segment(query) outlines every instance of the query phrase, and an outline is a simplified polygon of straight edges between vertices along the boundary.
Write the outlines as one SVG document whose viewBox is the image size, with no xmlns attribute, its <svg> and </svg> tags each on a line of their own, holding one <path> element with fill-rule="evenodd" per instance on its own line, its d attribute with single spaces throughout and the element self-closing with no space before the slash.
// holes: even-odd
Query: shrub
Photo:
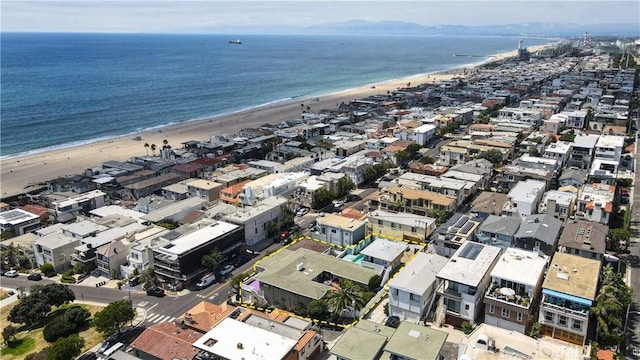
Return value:
<svg viewBox="0 0 640 360">
<path fill-rule="evenodd" d="M 466 321 L 462 323 L 461 328 L 462 326 L 462 331 L 467 335 L 471 333 L 472 332 L 474 328 L 472 324 L 470 322 Z"/>
<path fill-rule="evenodd" d="M 376 274 L 371 277 L 368 282 L 368 286 L 369 290 L 374 291 L 378 290 L 379 286 L 380 288 L 381 280 L 382 280 L 380 276 Z"/>
<path fill-rule="evenodd" d="M 67 337 L 75 332 L 75 326 L 67 321 L 64 316 L 60 316 L 53 319 L 46 324 L 43 330 L 43 336 L 46 341 L 50 342 L 54 342 L 58 339 L 63 337 Z"/>
<path fill-rule="evenodd" d="M 53 265 L 49 263 L 45 263 L 40 266 L 40 271 L 47 277 L 51 277 L 56 275 L 56 272 Z"/>
</svg>

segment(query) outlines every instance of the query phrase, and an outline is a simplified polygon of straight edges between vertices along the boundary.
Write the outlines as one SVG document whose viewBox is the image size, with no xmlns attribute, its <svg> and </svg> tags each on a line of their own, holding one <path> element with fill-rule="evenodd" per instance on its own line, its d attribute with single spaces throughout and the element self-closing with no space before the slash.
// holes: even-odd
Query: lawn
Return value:
<svg viewBox="0 0 640 360">
<path fill-rule="evenodd" d="M 39 351 L 50 344 L 44 340 L 42 333 L 44 329 L 41 327 L 30 331 L 22 331 L 16 335 L 17 341 L 17 345 L 12 347 L 3 347 L 0 351 L 0 357 L 4 360 L 15 360 L 22 359 L 27 355 L 34 352 Z M 89 327 L 78 334 L 85 340 L 85 346 L 83 352 L 91 348 L 97 344 L 102 340 L 102 336 L 93 327 Z M 4 329 L 5 326 L 9 324 L 7 317 L 10 311 L 17 303 L 13 303 L 2 308 L 0 315 L 0 329 Z M 93 314 L 102 309 L 102 307 L 97 306 L 81 305 Z M 64 307 L 79 305 L 77 304 L 71 304 Z"/>
</svg>

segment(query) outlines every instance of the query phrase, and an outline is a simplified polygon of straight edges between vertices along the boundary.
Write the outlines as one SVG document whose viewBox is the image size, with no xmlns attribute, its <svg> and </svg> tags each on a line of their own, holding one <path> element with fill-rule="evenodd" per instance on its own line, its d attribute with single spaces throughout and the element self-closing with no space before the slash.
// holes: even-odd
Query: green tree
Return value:
<svg viewBox="0 0 640 360">
<path fill-rule="evenodd" d="M 376 291 L 379 289 L 382 280 L 380 276 L 376 274 L 371 277 L 368 282 L 368 288 L 372 291 Z"/>
<path fill-rule="evenodd" d="M 610 229 L 608 234 L 610 241 L 608 245 L 608 250 L 617 251 L 621 250 L 627 247 L 630 239 L 630 234 L 628 230 L 624 228 L 617 228 L 615 229 Z"/>
<path fill-rule="evenodd" d="M 153 156 L 155 156 L 155 152 L 157 148 L 158 147 L 154 144 L 152 144 L 151 143 L 150 148 L 153 154 Z"/>
<path fill-rule="evenodd" d="M 218 248 L 212 248 L 209 253 L 203 256 L 201 260 L 201 265 L 206 268 L 210 271 L 214 271 L 223 259 L 223 258 L 222 254 Z"/>
<path fill-rule="evenodd" d="M 75 301 L 75 295 L 71 289 L 67 285 L 57 284 L 54 283 L 45 285 L 40 289 L 38 291 L 34 291 L 34 287 L 32 287 L 32 293 L 36 296 L 45 298 L 48 304 L 52 306 L 59 306 Z"/>
<path fill-rule="evenodd" d="M 301 303 L 299 303 L 297 304 L 292 306 L 290 310 L 291 311 L 295 314 L 303 317 L 307 316 L 307 310 L 305 306 Z"/>
<path fill-rule="evenodd" d="M 434 164 L 435 162 L 435 160 L 431 157 L 427 156 L 423 156 L 420 161 L 424 164 Z"/>
<path fill-rule="evenodd" d="M 325 319 L 328 313 L 328 306 L 325 300 L 320 299 L 316 299 L 309 302 L 307 306 L 307 315 L 314 319 Z"/>
<path fill-rule="evenodd" d="M 157 286 L 157 283 L 153 267 L 146 268 L 148 269 L 143 270 L 141 274 L 139 279 L 140 283 L 143 283 L 143 289 L 145 290 L 152 287 Z"/>
<path fill-rule="evenodd" d="M 75 300 L 75 295 L 66 285 L 58 284 L 48 284 L 44 286 L 40 285 L 32 286 L 29 295 L 22 297 L 19 303 L 10 310 L 8 320 L 14 323 L 22 323 L 30 327 L 41 323 L 46 319 L 46 315 L 51 311 L 52 306 L 59 306 Z"/>
<path fill-rule="evenodd" d="M 338 198 L 341 198 L 345 196 L 352 190 L 355 188 L 355 185 L 349 176 L 344 176 L 338 180 Z"/>
<path fill-rule="evenodd" d="M 604 286 L 596 299 L 596 305 L 591 308 L 591 313 L 595 316 L 597 323 L 597 332 L 599 344 L 612 345 L 619 342 L 619 332 L 623 325 L 622 321 L 625 309 L 619 299 L 616 298 L 613 286 Z"/>
<path fill-rule="evenodd" d="M 575 136 L 574 130 L 570 130 L 561 135 L 559 139 L 560 141 L 573 142 L 575 138 L 576 134 Z"/>
<path fill-rule="evenodd" d="M 427 211 L 427 216 L 436 219 L 436 224 L 439 225 L 445 223 L 453 214 L 443 209 L 432 209 Z"/>
<path fill-rule="evenodd" d="M 71 336 L 63 338 L 58 339 L 52 346 L 46 357 L 47 360 L 66 360 L 73 359 L 80 354 L 85 343 L 84 339 L 83 339 L 78 335 L 71 335 Z"/>
<path fill-rule="evenodd" d="M 348 310 L 354 312 L 361 309 L 365 305 L 364 301 L 362 288 L 349 280 L 341 280 L 339 288 L 329 291 L 325 296 L 326 302 L 329 309 L 335 314 L 339 316 L 343 313 L 344 310 Z"/>
<path fill-rule="evenodd" d="M 109 304 L 101 311 L 97 312 L 94 316 L 93 323 L 97 330 L 106 336 L 108 336 L 117 332 L 119 333 L 122 327 L 122 326 L 136 318 L 136 310 L 128 300 L 119 300 Z"/>
<path fill-rule="evenodd" d="M 404 164 L 410 160 L 411 160 L 412 156 L 408 151 L 404 150 L 400 150 L 395 153 L 395 157 L 398 164 L 400 165 Z"/>
<path fill-rule="evenodd" d="M 415 155 L 418 151 L 422 149 L 422 146 L 416 143 L 412 143 L 407 146 L 406 150 L 411 156 Z"/>
<path fill-rule="evenodd" d="M 45 326 L 43 330 L 43 335 L 44 339 L 48 342 L 54 342 L 60 338 L 65 337 L 71 335 L 75 332 L 76 328 L 73 324 L 67 322 L 64 316 L 58 316 L 49 321 Z"/>
<path fill-rule="evenodd" d="M 319 188 L 314 194 L 312 204 L 313 209 L 319 209 L 324 207 L 330 204 L 333 199 L 335 198 L 335 194 L 331 191 L 324 188 Z"/>
<path fill-rule="evenodd" d="M 75 306 L 66 310 L 63 317 L 66 322 L 73 325 L 76 330 L 87 324 L 91 316 L 90 312 L 86 309 L 80 306 Z"/>
<path fill-rule="evenodd" d="M 9 324 L 3 328 L 2 332 L 2 336 L 5 343 L 5 344 L 9 344 L 15 340 L 15 336 L 18 332 L 18 329 L 14 326 L 10 324 Z"/>
<path fill-rule="evenodd" d="M 378 177 L 378 175 L 374 167 L 367 167 L 364 172 L 363 174 L 364 182 L 368 184 L 371 183 L 373 183 Z"/>
<path fill-rule="evenodd" d="M 478 156 L 478 158 L 483 159 L 485 159 L 489 161 L 495 166 L 496 166 L 502 163 L 503 159 L 503 155 L 502 154 L 499 150 L 495 149 L 491 149 L 482 153 Z"/>
<path fill-rule="evenodd" d="M 51 277 L 56 275 L 56 272 L 53 265 L 49 263 L 45 263 L 41 265 L 39 269 L 41 272 L 43 274 L 48 277 Z"/>
</svg>

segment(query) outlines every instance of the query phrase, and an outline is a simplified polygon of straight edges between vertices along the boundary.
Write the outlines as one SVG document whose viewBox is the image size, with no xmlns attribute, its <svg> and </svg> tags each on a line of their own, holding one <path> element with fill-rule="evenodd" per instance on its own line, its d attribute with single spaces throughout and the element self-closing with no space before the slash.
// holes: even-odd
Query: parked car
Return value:
<svg viewBox="0 0 640 360">
<path fill-rule="evenodd" d="M 42 275 L 39 273 L 33 273 L 28 276 L 28 280 L 36 281 L 40 281 L 42 279 Z"/>
<path fill-rule="evenodd" d="M 309 213 L 309 209 L 307 208 L 299 208 L 295 215 L 300 217 L 305 215 Z"/>
<path fill-rule="evenodd" d="M 10 277 L 14 278 L 19 276 L 19 273 L 15 270 L 9 270 L 4 273 L 4 276 Z"/>
<path fill-rule="evenodd" d="M 131 278 L 130 278 L 128 282 L 128 283 L 130 287 L 134 287 L 138 285 L 140 281 L 140 277 L 139 276 L 135 276 Z"/>
<path fill-rule="evenodd" d="M 220 275 L 224 276 L 229 274 L 235 269 L 234 265 L 230 264 L 226 265 L 225 265 L 220 272 Z"/>
<path fill-rule="evenodd" d="M 165 290 L 157 287 L 151 287 L 146 290 L 146 294 L 150 296 L 163 297 L 165 294 Z"/>
<path fill-rule="evenodd" d="M 233 264 L 236 268 L 239 267 L 248 262 L 251 260 L 251 257 L 247 255 L 243 255 L 239 256 L 235 259 Z"/>
<path fill-rule="evenodd" d="M 80 360 L 95 360 L 97 359 L 97 355 L 93 352 L 89 351 L 89 352 L 83 354 L 77 359 Z"/>
<path fill-rule="evenodd" d="M 396 328 L 400 325 L 400 320 L 398 316 L 391 316 L 389 317 L 388 317 L 385 323 L 385 326 L 389 327 Z"/>
</svg>

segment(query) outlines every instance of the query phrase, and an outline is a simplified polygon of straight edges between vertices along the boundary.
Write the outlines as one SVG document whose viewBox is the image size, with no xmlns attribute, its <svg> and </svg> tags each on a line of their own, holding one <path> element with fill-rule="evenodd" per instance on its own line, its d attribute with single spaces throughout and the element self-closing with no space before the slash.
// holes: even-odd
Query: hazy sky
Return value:
<svg viewBox="0 0 640 360">
<path fill-rule="evenodd" d="M 234 29 L 245 27 L 267 27 L 306 26 L 331 22 L 358 20 L 378 21 L 387 20 L 411 22 L 424 25 L 456 24 L 461 25 L 483 25 L 534 22 L 549 22 L 585 24 L 610 23 L 638 23 L 640 16 L 640 1 L 539 1 L 533 0 L 485 1 L 481 0 L 461 1 L 452 0 L 444 1 L 421 0 L 415 1 L 345 1 L 341 0 L 325 1 L 300 0 L 288 1 L 263 0 L 259 1 L 179 1 L 147 0 L 131 1 L 109 0 L 102 1 L 86 0 L 56 1 L 1 0 L 1 31 L 96 32 L 200 32 L 203 28 Z"/>
</svg>

